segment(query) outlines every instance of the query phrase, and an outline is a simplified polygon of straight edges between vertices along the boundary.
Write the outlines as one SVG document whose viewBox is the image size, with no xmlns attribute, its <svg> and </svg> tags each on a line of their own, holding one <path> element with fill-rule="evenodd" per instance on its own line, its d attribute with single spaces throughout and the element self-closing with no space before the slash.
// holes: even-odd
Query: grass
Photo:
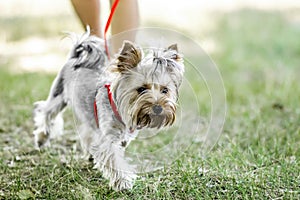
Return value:
<svg viewBox="0 0 300 200">
<path fill-rule="evenodd" d="M 300 69 L 300 39 L 300 21 L 290 21 L 290 15 L 296 14 L 300 10 L 295 10 L 288 13 L 272 12 L 263 12 L 255 10 L 242 10 L 235 12 L 222 14 L 217 18 L 218 30 L 212 30 L 211 34 L 220 49 L 211 55 L 221 71 L 227 94 L 228 111 L 224 128 L 221 138 L 213 150 L 203 158 L 196 154 L 194 150 L 187 151 L 171 165 L 162 170 L 146 174 L 139 178 L 131 191 L 117 192 L 110 190 L 107 185 L 107 181 L 103 179 L 100 172 L 92 169 L 92 164 L 80 158 L 80 150 L 72 132 L 72 121 L 71 112 L 67 113 L 68 120 L 66 121 L 67 139 L 60 139 L 54 142 L 52 148 L 36 152 L 33 147 L 31 112 L 33 101 L 45 98 L 54 76 L 50 75 L 34 73 L 14 74 L 7 70 L 10 66 L 0 68 L 0 148 L 0 172 L 1 176 L 0 185 L 0 199 L 7 199 L 299 199 L 300 171 L 299 161 L 300 151 L 300 109 L 299 105 L 300 89 L 299 81 Z M 195 145 L 191 148 L 199 148 Z"/>
<path fill-rule="evenodd" d="M 37 16 L 28 16 L 26 15 L 22 16 L 6 17 L 4 16 L 0 18 L 0 23 L 6 33 L 6 40 L 11 41 L 18 41 L 31 36 L 47 38 L 50 38 L 56 35 L 57 36 L 63 35 L 61 32 L 71 30 L 80 30 L 79 23 L 75 20 L 70 20 L 70 15 L 65 14 L 66 15 L 61 14 L 53 17 L 43 16 L 35 17 Z"/>
</svg>

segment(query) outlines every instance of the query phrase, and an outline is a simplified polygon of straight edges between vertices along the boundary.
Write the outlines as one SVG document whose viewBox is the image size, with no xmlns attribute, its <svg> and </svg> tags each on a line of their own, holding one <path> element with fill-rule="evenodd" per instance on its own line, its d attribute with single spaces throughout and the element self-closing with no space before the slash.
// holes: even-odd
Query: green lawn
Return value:
<svg viewBox="0 0 300 200">
<path fill-rule="evenodd" d="M 0 68 L 0 176 L 0 199 L 139 199 L 300 199 L 300 168 L 299 164 L 300 148 L 300 86 L 299 82 L 300 74 L 300 29 L 299 10 L 292 10 L 288 12 L 265 12 L 253 10 L 243 10 L 235 12 L 216 15 L 217 29 L 210 32 L 209 36 L 213 38 L 219 49 L 211 56 L 220 69 L 227 93 L 227 111 L 226 120 L 221 138 L 213 150 L 203 157 L 189 151 L 184 152 L 182 156 L 171 165 L 162 170 L 146 174 L 137 180 L 133 190 L 121 192 L 112 191 L 108 187 L 108 182 L 102 178 L 101 173 L 92 169 L 92 164 L 80 158 L 81 153 L 75 138 L 76 134 L 72 133 L 72 113 L 67 111 L 66 129 L 67 139 L 59 139 L 53 143 L 51 148 L 40 151 L 34 150 L 32 133 L 33 127 L 31 115 L 33 101 L 46 98 L 47 94 L 54 76 L 40 73 L 29 73 L 15 74 L 9 71 L 9 62 Z M 298 20 L 291 20 L 293 15 L 298 16 Z M 42 27 L 41 36 L 45 31 L 48 27 Z M 26 31 L 22 31 L 22 37 L 26 37 Z M 17 40 L 19 36 L 11 36 L 13 40 Z M 199 106 L 205 106 L 202 101 Z M 5 24 L 9 30 L 10 25 Z"/>
</svg>

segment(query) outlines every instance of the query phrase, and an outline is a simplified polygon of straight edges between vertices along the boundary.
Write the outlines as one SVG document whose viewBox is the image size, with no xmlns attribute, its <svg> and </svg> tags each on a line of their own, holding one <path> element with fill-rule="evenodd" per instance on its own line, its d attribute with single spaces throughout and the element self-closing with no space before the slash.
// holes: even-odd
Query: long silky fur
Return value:
<svg viewBox="0 0 300 200">
<path fill-rule="evenodd" d="M 93 157 L 96 168 L 102 171 L 104 177 L 109 180 L 109 185 L 116 190 L 131 189 L 137 176 L 134 167 L 128 164 L 125 155 L 125 149 L 137 135 L 140 128 L 154 128 L 158 129 L 172 125 L 175 120 L 178 95 L 178 90 L 182 81 L 184 69 L 183 61 L 177 50 L 177 46 L 173 45 L 165 49 L 156 49 L 146 52 L 129 41 L 125 41 L 115 60 L 109 63 L 106 55 L 103 41 L 87 33 L 79 38 L 71 52 L 68 60 L 54 81 L 47 100 L 35 103 L 34 114 L 35 128 L 34 132 L 37 148 L 41 148 L 50 142 L 49 138 L 57 132 L 61 134 L 63 122 L 61 116 L 65 107 L 71 106 L 78 121 L 80 141 L 85 151 Z M 113 95 L 113 100 L 122 119 L 121 121 L 116 117 L 109 102 L 106 84 L 111 84 L 111 91 Z M 146 93 L 138 94 L 137 88 L 147 85 Z M 94 115 L 94 103 L 95 102 L 98 115 L 98 123 L 96 123 Z M 162 112 L 154 114 L 153 107 L 160 105 Z M 168 88 L 164 94 L 161 88 Z"/>
</svg>

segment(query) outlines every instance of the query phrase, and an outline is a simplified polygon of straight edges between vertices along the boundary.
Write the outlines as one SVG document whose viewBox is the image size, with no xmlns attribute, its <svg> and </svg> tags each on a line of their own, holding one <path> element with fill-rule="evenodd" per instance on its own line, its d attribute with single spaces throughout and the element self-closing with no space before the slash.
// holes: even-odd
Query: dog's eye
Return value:
<svg viewBox="0 0 300 200">
<path fill-rule="evenodd" d="M 141 87 L 137 89 L 137 92 L 140 94 L 145 93 L 147 89 L 148 88 L 142 87 Z"/>
<path fill-rule="evenodd" d="M 163 94 L 167 94 L 168 92 L 168 88 L 163 88 L 161 92 Z"/>
</svg>

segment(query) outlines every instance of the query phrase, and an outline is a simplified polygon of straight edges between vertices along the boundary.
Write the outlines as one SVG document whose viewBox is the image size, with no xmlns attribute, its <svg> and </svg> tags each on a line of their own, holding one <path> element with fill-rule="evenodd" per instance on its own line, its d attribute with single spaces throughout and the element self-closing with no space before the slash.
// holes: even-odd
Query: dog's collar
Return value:
<svg viewBox="0 0 300 200">
<path fill-rule="evenodd" d="M 113 112 L 116 118 L 123 124 L 124 124 L 120 115 L 114 102 L 112 93 L 110 89 L 110 84 L 106 84 L 104 85 L 107 90 L 108 98 L 110 104 Z M 98 114 L 97 109 L 96 98 L 94 101 L 94 115 L 97 126 L 99 128 Z"/>
</svg>

